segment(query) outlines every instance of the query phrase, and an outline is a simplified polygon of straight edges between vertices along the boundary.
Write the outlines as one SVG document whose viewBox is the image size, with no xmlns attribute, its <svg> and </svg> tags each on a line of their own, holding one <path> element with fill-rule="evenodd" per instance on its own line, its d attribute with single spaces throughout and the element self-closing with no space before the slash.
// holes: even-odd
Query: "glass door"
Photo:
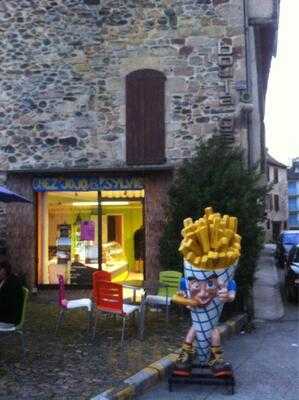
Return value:
<svg viewBox="0 0 299 400">
<path fill-rule="evenodd" d="M 102 269 L 111 273 L 112 281 L 118 281 L 143 279 L 144 255 L 144 247 L 143 208 L 144 190 L 128 190 L 126 191 L 101 191 L 101 202 L 102 244 Z"/>
<path fill-rule="evenodd" d="M 86 192 L 57 192 L 39 193 L 38 201 L 38 284 L 58 284 L 58 275 L 63 275 L 66 284 L 82 286 L 90 286 L 92 282 L 92 273 L 99 268 L 99 254 L 101 226 L 99 230 L 99 211 L 98 192 L 94 191 Z"/>
</svg>

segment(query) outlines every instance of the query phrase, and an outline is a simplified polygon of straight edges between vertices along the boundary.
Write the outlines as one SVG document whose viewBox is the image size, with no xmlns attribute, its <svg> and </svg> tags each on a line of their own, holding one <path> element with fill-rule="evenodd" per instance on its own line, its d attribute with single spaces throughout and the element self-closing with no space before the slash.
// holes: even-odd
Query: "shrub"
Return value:
<svg viewBox="0 0 299 400">
<path fill-rule="evenodd" d="M 264 232 L 262 224 L 265 209 L 264 204 L 265 196 L 269 188 L 263 184 L 263 176 L 256 168 L 248 169 L 244 161 L 244 152 L 238 147 L 229 147 L 220 137 L 214 137 L 206 141 L 201 141 L 192 160 L 186 160 L 177 171 L 172 185 L 169 191 L 169 201 L 166 220 L 165 229 L 160 242 L 160 249 L 161 265 L 168 269 L 182 270 L 183 261 L 178 249 L 181 238 L 182 223 L 185 218 L 191 217 L 196 219 L 203 215 L 205 207 L 210 206 L 216 211 L 222 214 L 228 214 L 238 217 L 238 232 L 242 237 L 242 251 L 235 277 L 238 285 L 238 302 L 239 308 L 243 309 L 250 304 L 250 295 L 253 282 L 254 271 L 259 253 L 262 247 L 264 238 Z"/>
</svg>

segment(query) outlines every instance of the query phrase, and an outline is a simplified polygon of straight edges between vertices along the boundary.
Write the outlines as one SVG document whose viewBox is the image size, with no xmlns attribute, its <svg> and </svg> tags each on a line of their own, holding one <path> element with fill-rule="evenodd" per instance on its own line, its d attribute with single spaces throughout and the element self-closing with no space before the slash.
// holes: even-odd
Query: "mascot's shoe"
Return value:
<svg viewBox="0 0 299 400">
<path fill-rule="evenodd" d="M 222 378 L 233 375 L 232 374 L 232 368 L 230 363 L 225 361 L 223 358 L 223 354 L 221 348 L 217 346 L 218 347 L 212 347 L 211 350 L 211 356 L 209 361 L 208 364 L 211 369 L 212 372 L 215 377 Z"/>
<path fill-rule="evenodd" d="M 192 345 L 193 344 L 184 343 L 182 347 L 177 360 L 174 367 L 174 374 L 182 376 L 187 376 L 191 375 L 192 366 L 194 357 L 194 351 Z"/>
<path fill-rule="evenodd" d="M 230 376 L 232 375 L 232 371 L 231 364 L 228 362 L 223 361 L 225 360 L 218 360 L 211 366 L 211 370 L 214 376 L 220 378 Z"/>
</svg>

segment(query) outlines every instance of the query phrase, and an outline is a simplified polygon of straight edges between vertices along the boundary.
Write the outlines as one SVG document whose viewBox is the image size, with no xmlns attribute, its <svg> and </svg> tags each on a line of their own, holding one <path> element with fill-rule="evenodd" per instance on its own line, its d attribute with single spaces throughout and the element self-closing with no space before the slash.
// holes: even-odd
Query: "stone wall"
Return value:
<svg viewBox="0 0 299 400">
<path fill-rule="evenodd" d="M 29 175 L 25 176 L 9 176 L 7 180 L 8 186 L 13 190 L 24 196 L 33 203 L 28 204 L 22 203 L 8 203 L 6 209 L 7 218 L 6 233 L 6 254 L 12 265 L 14 271 L 21 275 L 26 275 L 26 283 L 31 287 L 33 287 L 35 283 L 36 246 L 35 231 L 35 202 L 34 193 L 32 187 L 32 177 Z"/>
<path fill-rule="evenodd" d="M 5 254 L 6 250 L 6 206 L 4 203 L 0 203 L 0 255 L 1 255 Z M 0 186 L 1 186 L 5 185 L 6 181 L 6 174 L 0 172 Z"/>
<path fill-rule="evenodd" d="M 59 167 L 64 168 L 80 167 L 85 168 L 121 166 L 125 164 L 125 77 L 131 71 L 142 68 L 152 68 L 162 71 L 166 76 L 166 154 L 168 163 L 174 163 L 193 154 L 198 139 L 218 133 L 227 135 L 230 141 L 234 138 L 246 148 L 246 136 L 242 122 L 239 101 L 246 89 L 245 52 L 243 10 L 243 0 L 80 0 L 9 0 L 0 3 L 0 58 L 0 170 Z"/>
<path fill-rule="evenodd" d="M 172 175 L 168 173 L 165 173 L 154 176 L 150 176 L 144 177 L 145 189 L 145 213 L 146 217 L 145 222 L 146 257 L 146 279 L 151 280 L 155 280 L 159 278 L 159 271 L 161 271 L 159 249 L 159 242 L 165 226 L 165 212 L 168 199 L 167 193 L 172 179 Z M 167 269 L 167 266 L 163 266 L 163 269 Z"/>
</svg>

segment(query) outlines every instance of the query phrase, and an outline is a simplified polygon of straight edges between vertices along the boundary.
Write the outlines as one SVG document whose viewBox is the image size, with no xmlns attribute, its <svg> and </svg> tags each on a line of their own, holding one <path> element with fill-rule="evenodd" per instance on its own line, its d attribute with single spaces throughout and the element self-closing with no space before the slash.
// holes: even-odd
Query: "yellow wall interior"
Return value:
<svg viewBox="0 0 299 400">
<path fill-rule="evenodd" d="M 142 207 L 140 202 L 139 204 L 135 204 L 126 206 L 103 206 L 103 215 L 114 215 L 123 215 L 123 228 L 124 226 L 123 234 L 124 232 L 123 241 L 123 248 L 128 261 L 129 266 L 129 270 L 132 270 L 132 267 L 134 267 L 134 234 L 136 230 L 142 226 L 143 216 Z"/>
</svg>

